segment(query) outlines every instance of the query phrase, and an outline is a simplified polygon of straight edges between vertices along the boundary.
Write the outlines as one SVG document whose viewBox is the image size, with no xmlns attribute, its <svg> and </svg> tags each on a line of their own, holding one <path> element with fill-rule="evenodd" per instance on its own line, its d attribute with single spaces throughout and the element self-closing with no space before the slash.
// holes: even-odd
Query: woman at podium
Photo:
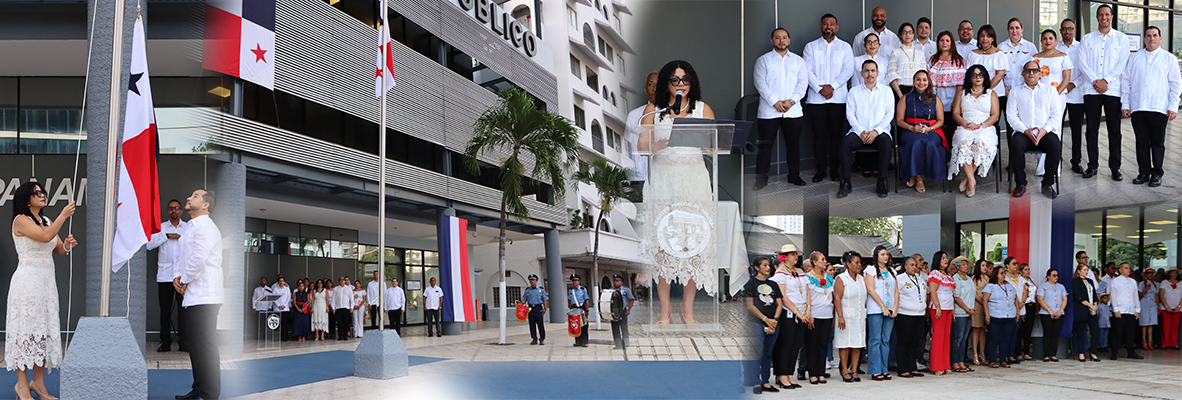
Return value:
<svg viewBox="0 0 1182 400">
<path fill-rule="evenodd" d="M 699 286 L 712 296 L 716 293 L 716 205 L 713 199 L 711 180 L 703 160 L 701 147 L 669 147 L 674 119 L 681 117 L 714 119 L 712 108 L 701 100 L 701 90 L 698 77 L 690 63 L 678 60 L 667 63 L 659 72 L 654 102 L 645 107 L 642 127 L 637 150 L 652 152 L 649 179 L 643 190 L 644 202 L 642 210 L 643 231 L 641 235 L 643 258 L 651 267 L 657 280 L 657 290 L 660 306 L 657 324 L 669 324 L 672 312 L 670 293 L 670 282 L 681 282 L 685 288 L 679 310 L 683 324 L 696 324 L 693 307 L 694 297 Z"/>
</svg>

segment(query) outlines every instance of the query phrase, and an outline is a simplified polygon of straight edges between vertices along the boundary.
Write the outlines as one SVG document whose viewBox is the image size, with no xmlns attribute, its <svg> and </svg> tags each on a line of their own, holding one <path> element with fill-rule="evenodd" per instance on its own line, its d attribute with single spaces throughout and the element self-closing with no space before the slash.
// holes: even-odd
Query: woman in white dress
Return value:
<svg viewBox="0 0 1182 400">
<path fill-rule="evenodd" d="M 1038 62 L 1041 70 L 1040 82 L 1052 86 L 1059 95 L 1061 111 L 1065 110 L 1068 87 L 1064 82 L 1070 82 L 1074 66 L 1068 54 L 1057 49 L 1058 39 L 1055 30 L 1047 29 L 1042 32 L 1040 41 L 1042 46 L 1042 51 L 1034 55 L 1032 59 Z M 1044 175 L 1045 154 L 1039 154 L 1039 161 L 1035 175 Z"/>
<path fill-rule="evenodd" d="M 861 257 L 856 251 L 848 251 L 843 255 L 842 260 L 846 269 L 844 273 L 839 274 L 834 287 L 834 309 L 836 314 L 837 328 L 834 334 L 834 345 L 838 350 L 840 361 L 839 372 L 845 382 L 861 382 L 856 369 L 860 361 L 861 349 L 866 346 L 867 328 L 866 324 L 867 312 L 866 306 L 867 292 L 865 284 L 861 279 L 862 273 Z"/>
<path fill-rule="evenodd" d="M 28 182 L 18 187 L 14 194 L 12 235 L 18 259 L 17 269 L 12 276 L 7 300 L 4 362 L 8 371 L 17 370 L 17 382 L 14 388 L 18 400 L 33 399 L 30 391 L 36 392 L 40 399 L 57 399 L 48 393 L 45 383 L 46 368 L 60 368 L 62 360 L 62 350 L 58 294 L 53 255 L 64 256 L 78 244 L 71 234 L 59 241 L 58 232 L 75 210 L 75 204 L 71 201 L 52 222 L 42 214 L 48 195 L 39 183 Z M 32 381 L 28 376 L 28 369 L 33 369 Z"/>
<path fill-rule="evenodd" d="M 353 295 L 354 305 L 352 313 L 353 323 L 353 335 L 357 338 L 363 337 L 364 333 L 364 325 L 365 317 L 368 307 L 364 306 L 367 304 L 366 295 L 366 290 L 361 284 L 360 280 L 353 282 Z"/>
<path fill-rule="evenodd" d="M 312 309 L 311 324 L 315 340 L 323 340 L 324 333 L 328 330 L 328 314 L 327 293 L 323 281 L 317 281 L 315 290 L 313 294 L 313 304 Z"/>
<path fill-rule="evenodd" d="M 952 181 L 963 167 L 965 176 L 958 189 L 969 197 L 974 197 L 977 182 L 974 173 L 983 178 L 987 176 L 989 168 L 997 154 L 998 141 L 997 132 L 994 125 L 999 121 L 1001 111 L 998 98 L 994 90 L 987 89 L 985 85 L 990 79 L 990 75 L 986 68 L 978 64 L 970 66 L 965 75 L 964 90 L 954 99 L 952 115 L 958 126 L 953 137 L 948 179 Z"/>
<path fill-rule="evenodd" d="M 980 65 L 984 66 L 989 73 L 991 78 L 986 83 L 986 88 L 995 93 L 1003 109 L 1007 91 L 1003 81 L 1011 62 L 1008 55 L 997 47 L 997 36 L 994 28 L 990 25 L 983 25 L 977 31 L 977 48 L 965 55 L 965 66 Z"/>
<path fill-rule="evenodd" d="M 1143 273 L 1143 280 L 1138 283 L 1138 290 L 1140 297 L 1141 310 L 1138 321 L 1141 328 L 1143 349 L 1152 351 L 1153 335 L 1154 326 L 1158 325 L 1158 309 L 1157 296 L 1160 289 L 1156 277 L 1156 271 L 1152 268 L 1147 268 Z"/>
<path fill-rule="evenodd" d="M 647 104 L 641 125 L 654 127 L 641 131 L 637 150 L 651 152 L 650 174 L 643 190 L 644 202 L 641 212 L 644 230 L 641 236 L 643 253 L 642 258 L 650 265 L 656 278 L 660 309 L 656 324 L 669 324 L 671 317 L 670 283 L 676 281 L 685 286 L 682 304 L 678 307 L 684 324 L 697 324 L 693 308 L 694 298 L 699 286 L 713 297 L 716 291 L 716 212 L 711 183 L 700 149 L 695 147 L 668 147 L 674 118 L 682 117 L 714 119 L 713 110 L 702 101 L 698 77 L 689 63 L 679 60 L 669 62 L 659 71 L 655 97 L 657 104 Z"/>
</svg>

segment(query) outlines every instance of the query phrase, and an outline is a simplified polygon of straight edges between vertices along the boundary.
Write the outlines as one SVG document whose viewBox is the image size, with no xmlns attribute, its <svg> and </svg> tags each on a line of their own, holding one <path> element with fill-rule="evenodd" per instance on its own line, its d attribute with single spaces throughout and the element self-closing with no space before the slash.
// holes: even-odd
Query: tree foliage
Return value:
<svg viewBox="0 0 1182 400">
<path fill-rule="evenodd" d="M 829 234 L 836 235 L 853 235 L 870 236 L 875 235 L 890 238 L 893 233 L 901 230 L 901 224 L 890 217 L 881 217 L 858 219 L 834 216 L 830 216 L 828 220 L 829 222 Z"/>
</svg>

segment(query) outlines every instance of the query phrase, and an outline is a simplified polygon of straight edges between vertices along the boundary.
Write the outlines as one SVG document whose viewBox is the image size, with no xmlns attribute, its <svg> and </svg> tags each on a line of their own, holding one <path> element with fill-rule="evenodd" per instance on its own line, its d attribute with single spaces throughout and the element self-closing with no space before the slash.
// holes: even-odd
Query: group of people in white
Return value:
<svg viewBox="0 0 1182 400">
<path fill-rule="evenodd" d="M 1135 135 L 1138 172 L 1132 183 L 1156 187 L 1162 185 L 1166 124 L 1176 117 L 1182 85 L 1177 59 L 1162 47 L 1162 30 L 1152 25 L 1142 31 L 1144 48 L 1131 53 L 1128 37 L 1113 26 L 1112 6 L 1101 4 L 1096 10 L 1097 29 L 1078 39 L 1076 22 L 1065 18 L 1057 31 L 1047 29 L 1039 34 L 1040 47 L 1023 38 L 1024 24 L 1018 17 L 1007 20 L 1002 41 L 993 25 L 984 25 L 974 31 L 972 21 L 961 21 L 955 34 L 945 30 L 932 38 L 932 23 L 927 17 L 900 25 L 896 33 L 886 27 L 886 10 L 879 6 L 871 12 L 871 27 L 857 34 L 852 44 L 837 38 L 838 19 L 829 13 L 820 18 L 821 37 L 806 44 L 801 57 L 789 51 L 790 35 L 786 28 L 774 28 L 770 38 L 773 49 L 756 60 L 753 77 L 758 94 L 758 151 L 754 191 L 767 186 L 773 147 L 779 133 L 786 142 L 787 183 L 805 185 L 800 169 L 800 135 L 806 116 L 813 132 L 814 182 L 839 181 L 838 199 L 851 194 L 851 169 L 878 176 L 875 192 L 880 197 L 888 196 L 888 170 L 897 145 L 899 179 L 920 193 L 926 192 L 924 180 L 953 180 L 964 171 L 958 190 L 973 198 L 979 177 L 986 177 L 999 149 L 999 124 L 1004 120 L 1014 187 L 1010 195 L 1021 198 L 1027 191 L 1026 152 L 1038 153 L 1042 192 L 1052 199 L 1059 195 L 1056 184 L 1062 159 L 1064 117 L 1071 131 L 1070 170 L 1087 179 L 1096 176 L 1099 163 L 1098 135 L 1102 114 L 1106 119 L 1109 169 L 1113 180 L 1121 181 L 1121 119 L 1130 118 Z M 855 166 L 855 152 L 877 152 L 877 162 Z"/>
</svg>

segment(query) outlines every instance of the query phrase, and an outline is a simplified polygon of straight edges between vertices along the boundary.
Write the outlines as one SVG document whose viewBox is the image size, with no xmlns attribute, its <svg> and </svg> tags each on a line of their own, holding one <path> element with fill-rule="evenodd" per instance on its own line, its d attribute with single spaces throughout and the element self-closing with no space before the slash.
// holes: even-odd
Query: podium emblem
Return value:
<svg viewBox="0 0 1182 400">
<path fill-rule="evenodd" d="M 661 213 L 657 227 L 657 240 L 662 251 L 679 258 L 690 258 L 701 254 L 711 243 L 712 232 L 711 221 L 704 209 L 697 204 L 682 202 L 667 206 Z"/>
<path fill-rule="evenodd" d="M 277 330 L 280 326 L 281 322 L 280 321 L 280 316 L 277 314 L 271 314 L 267 319 L 267 327 L 271 330 Z"/>
</svg>

